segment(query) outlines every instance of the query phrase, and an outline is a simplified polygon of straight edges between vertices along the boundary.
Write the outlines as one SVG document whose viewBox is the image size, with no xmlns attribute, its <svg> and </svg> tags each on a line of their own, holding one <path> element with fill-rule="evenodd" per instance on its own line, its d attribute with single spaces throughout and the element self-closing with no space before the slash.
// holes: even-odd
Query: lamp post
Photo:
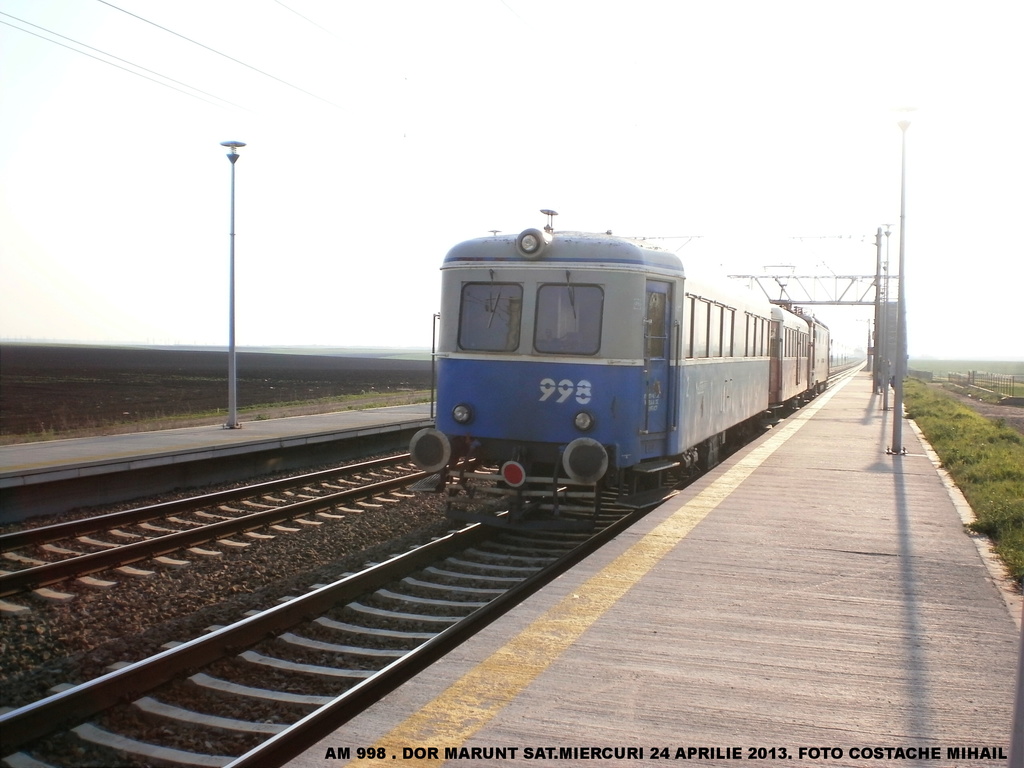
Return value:
<svg viewBox="0 0 1024 768">
<path fill-rule="evenodd" d="M 882 237 L 882 228 L 878 226 L 875 243 L 876 247 L 875 302 L 873 324 L 873 336 L 869 332 L 869 347 L 873 347 L 874 353 L 872 359 L 872 369 L 874 384 L 875 393 L 881 393 L 882 383 L 882 373 L 880 359 L 880 351 L 882 342 L 881 325 L 882 301 L 881 271 Z M 873 337 L 874 345 L 870 343 Z"/>
<path fill-rule="evenodd" d="M 890 322 L 889 313 L 889 285 L 890 269 L 889 244 L 891 233 L 891 226 L 887 224 L 885 232 L 886 242 L 886 253 L 883 265 L 883 279 L 881 287 L 882 293 L 881 333 L 883 341 L 881 364 L 881 372 L 883 403 L 883 411 L 889 411 L 889 406 L 890 358 L 889 338 L 891 331 L 889 327 Z"/>
<path fill-rule="evenodd" d="M 241 428 L 237 418 L 237 396 L 235 330 L 235 165 L 238 158 L 237 149 L 246 146 L 244 142 L 234 141 L 224 141 L 220 145 L 231 149 L 227 156 L 231 164 L 230 240 L 229 281 L 229 350 L 228 373 L 228 417 L 224 428 L 231 429 Z"/>
<path fill-rule="evenodd" d="M 894 396 L 892 444 L 888 452 L 893 455 L 904 455 L 906 450 L 902 443 L 903 391 L 903 383 L 907 373 L 907 340 L 905 286 L 906 174 L 906 132 L 910 124 L 910 120 L 903 120 L 898 123 L 902 133 L 901 156 L 901 188 L 898 293 L 896 341 L 896 355 L 894 377 Z"/>
</svg>

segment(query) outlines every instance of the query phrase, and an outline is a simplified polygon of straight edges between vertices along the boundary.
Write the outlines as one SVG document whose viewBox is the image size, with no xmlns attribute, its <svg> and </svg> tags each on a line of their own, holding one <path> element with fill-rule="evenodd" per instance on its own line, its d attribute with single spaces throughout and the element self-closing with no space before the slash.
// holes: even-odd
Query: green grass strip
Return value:
<svg viewBox="0 0 1024 768">
<path fill-rule="evenodd" d="M 977 520 L 968 527 L 991 538 L 1011 577 L 1017 580 L 1024 578 L 1024 436 L 1003 424 L 1001 419 L 988 419 L 964 406 L 942 391 L 913 379 L 906 381 L 904 398 L 907 415 L 916 422 L 938 455 L 942 463 L 975 512 Z"/>
</svg>

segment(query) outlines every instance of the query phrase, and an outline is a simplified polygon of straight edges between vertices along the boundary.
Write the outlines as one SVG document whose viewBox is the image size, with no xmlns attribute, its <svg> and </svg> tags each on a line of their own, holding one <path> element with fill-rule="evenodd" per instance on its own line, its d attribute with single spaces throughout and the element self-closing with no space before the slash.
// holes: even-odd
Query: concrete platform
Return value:
<svg viewBox="0 0 1024 768">
<path fill-rule="evenodd" d="M 0 520 L 8 521 L 25 502 L 43 503 L 51 496 L 56 500 L 90 494 L 95 486 L 80 481 L 108 482 L 112 476 L 120 476 L 119 483 L 138 483 L 140 494 L 199 480 L 209 482 L 232 466 L 248 473 L 254 463 L 281 463 L 280 456 L 303 449 L 315 450 L 317 446 L 394 433 L 398 444 L 408 445 L 408 435 L 432 422 L 429 403 L 246 422 L 238 429 L 209 426 L 0 446 Z M 124 481 L 125 473 L 131 473 L 132 480 Z M 104 503 L 97 499 L 78 503 Z M 53 487 L 53 494 L 42 488 Z"/>
<path fill-rule="evenodd" d="M 1002 766 L 1009 748 L 1021 608 L 984 555 L 985 543 L 965 534 L 958 507 L 914 429 L 903 430 L 908 456 L 886 456 L 891 428 L 865 373 L 830 391 L 647 517 L 643 522 L 290 764 L 298 768 L 346 764 L 343 749 L 383 748 L 384 765 L 637 765 L 658 758 L 698 765 L 879 766 L 883 765 Z"/>
</svg>

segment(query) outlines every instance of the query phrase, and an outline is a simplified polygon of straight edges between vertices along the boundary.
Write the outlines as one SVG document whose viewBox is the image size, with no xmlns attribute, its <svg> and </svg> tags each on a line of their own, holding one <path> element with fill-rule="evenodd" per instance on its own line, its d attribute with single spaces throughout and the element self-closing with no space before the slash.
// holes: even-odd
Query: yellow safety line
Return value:
<svg viewBox="0 0 1024 768">
<path fill-rule="evenodd" d="M 373 749 L 383 748 L 388 756 L 400 757 L 402 748 L 438 747 L 439 760 L 417 759 L 416 766 L 441 766 L 445 747 L 459 747 L 479 731 L 567 649 L 768 458 L 851 379 L 847 378 L 813 401 L 764 442 L 568 596 L 535 620 L 532 624 L 414 714 L 378 740 Z M 347 766 L 381 766 L 380 758 L 350 761 Z"/>
</svg>

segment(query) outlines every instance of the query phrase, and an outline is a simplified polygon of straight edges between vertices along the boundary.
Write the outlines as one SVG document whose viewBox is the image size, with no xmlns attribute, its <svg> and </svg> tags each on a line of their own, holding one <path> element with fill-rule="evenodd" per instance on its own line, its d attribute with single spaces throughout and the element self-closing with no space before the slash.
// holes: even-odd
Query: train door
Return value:
<svg viewBox="0 0 1024 768">
<path fill-rule="evenodd" d="M 646 290 L 646 313 L 644 327 L 645 399 L 644 433 L 649 434 L 666 433 L 669 429 L 672 397 L 670 371 L 671 283 L 648 280 Z"/>
<path fill-rule="evenodd" d="M 799 392 L 801 382 L 803 361 L 800 350 L 800 335 L 798 331 L 790 330 L 790 344 L 787 354 L 794 358 L 795 366 L 795 376 L 794 385 Z"/>
<path fill-rule="evenodd" d="M 817 380 L 816 359 L 817 342 L 815 326 L 812 322 L 810 325 L 810 332 L 808 336 L 808 373 L 807 384 L 809 389 Z"/>
<path fill-rule="evenodd" d="M 804 379 L 807 372 L 807 357 L 804 355 L 807 348 L 807 342 L 802 332 L 796 330 L 797 342 L 797 390 L 804 390 Z"/>
<path fill-rule="evenodd" d="M 768 346 L 770 362 L 769 387 L 769 404 L 775 404 L 781 402 L 782 387 L 783 383 L 780 332 L 780 323 L 773 318 L 769 325 L 769 341 Z"/>
</svg>

